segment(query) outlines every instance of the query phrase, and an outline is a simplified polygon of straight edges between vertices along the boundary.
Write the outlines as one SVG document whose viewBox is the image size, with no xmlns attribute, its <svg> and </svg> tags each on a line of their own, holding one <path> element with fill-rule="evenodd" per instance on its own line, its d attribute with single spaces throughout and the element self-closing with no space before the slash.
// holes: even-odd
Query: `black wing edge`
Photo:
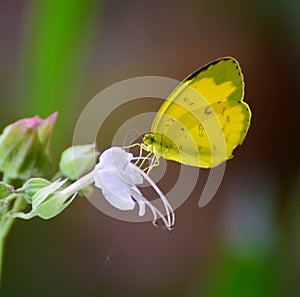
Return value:
<svg viewBox="0 0 300 297">
<path fill-rule="evenodd" d="M 236 59 L 232 57 L 228 56 L 226 57 L 220 58 L 216 60 L 211 62 L 197 70 L 188 76 L 183 82 L 186 82 L 193 79 L 195 77 L 201 72 L 209 68 L 209 67 L 218 63 L 222 60 L 231 60 L 238 65 L 238 63 Z"/>
</svg>

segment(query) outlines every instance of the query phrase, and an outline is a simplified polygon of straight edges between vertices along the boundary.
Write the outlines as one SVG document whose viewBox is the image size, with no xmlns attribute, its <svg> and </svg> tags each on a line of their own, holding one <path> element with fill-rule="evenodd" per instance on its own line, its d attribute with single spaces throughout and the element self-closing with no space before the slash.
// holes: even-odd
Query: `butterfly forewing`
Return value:
<svg viewBox="0 0 300 297">
<path fill-rule="evenodd" d="M 250 124 L 250 118 L 251 114 L 248 105 L 243 101 L 244 91 L 244 86 L 242 73 L 237 61 L 232 58 L 223 58 L 211 63 L 187 77 L 173 92 L 161 107 L 152 124 L 152 132 L 168 136 L 175 143 L 178 148 L 178 153 L 162 155 L 167 159 L 173 160 L 190 165 L 204 167 L 213 167 L 232 157 L 232 152 L 237 145 L 241 144 L 246 134 Z"/>
</svg>

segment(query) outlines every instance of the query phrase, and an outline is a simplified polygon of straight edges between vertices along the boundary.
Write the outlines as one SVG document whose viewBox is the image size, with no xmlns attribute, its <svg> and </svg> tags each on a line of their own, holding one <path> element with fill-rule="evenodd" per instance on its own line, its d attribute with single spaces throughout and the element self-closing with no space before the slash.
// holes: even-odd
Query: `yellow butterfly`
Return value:
<svg viewBox="0 0 300 297">
<path fill-rule="evenodd" d="M 243 101 L 244 93 L 244 84 L 241 69 L 237 61 L 231 57 L 224 57 L 213 62 L 198 70 L 186 78 L 165 101 L 159 110 L 152 124 L 151 133 L 147 133 L 143 138 L 143 148 L 147 151 L 155 154 L 157 158 L 162 157 L 168 160 L 173 160 L 184 164 L 206 168 L 214 167 L 233 157 L 233 150 L 243 142 L 250 126 L 251 112 L 249 106 Z"/>
</svg>

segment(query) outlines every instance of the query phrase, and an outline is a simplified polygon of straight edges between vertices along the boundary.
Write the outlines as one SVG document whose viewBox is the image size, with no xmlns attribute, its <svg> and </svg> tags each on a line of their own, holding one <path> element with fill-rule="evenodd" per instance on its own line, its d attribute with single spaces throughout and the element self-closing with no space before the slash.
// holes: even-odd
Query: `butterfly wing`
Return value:
<svg viewBox="0 0 300 297">
<path fill-rule="evenodd" d="M 152 132 L 167 136 L 176 145 L 178 150 L 169 151 L 165 150 L 164 158 L 177 161 L 188 165 L 204 167 L 206 168 L 213 167 L 232 157 L 232 153 L 236 146 L 242 143 L 247 133 L 250 123 L 251 112 L 247 104 L 243 101 L 244 91 L 244 85 L 242 73 L 238 63 L 235 59 L 229 57 L 223 58 L 211 63 L 187 77 L 174 91 L 166 100 L 159 110 L 152 124 Z"/>
</svg>

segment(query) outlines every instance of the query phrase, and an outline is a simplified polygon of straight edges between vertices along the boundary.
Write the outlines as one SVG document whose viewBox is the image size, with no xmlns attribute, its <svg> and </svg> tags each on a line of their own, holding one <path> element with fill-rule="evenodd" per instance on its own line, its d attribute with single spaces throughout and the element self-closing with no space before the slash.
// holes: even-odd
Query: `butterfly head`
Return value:
<svg viewBox="0 0 300 297">
<path fill-rule="evenodd" d="M 159 157 L 160 156 L 166 157 L 167 155 L 168 154 L 174 152 L 178 150 L 176 145 L 175 144 L 171 139 L 166 136 L 159 133 L 155 133 L 151 132 L 153 133 L 146 133 L 143 138 L 143 141 L 145 145 L 145 149 L 149 152 L 151 152 L 155 154 L 155 155 Z"/>
</svg>

